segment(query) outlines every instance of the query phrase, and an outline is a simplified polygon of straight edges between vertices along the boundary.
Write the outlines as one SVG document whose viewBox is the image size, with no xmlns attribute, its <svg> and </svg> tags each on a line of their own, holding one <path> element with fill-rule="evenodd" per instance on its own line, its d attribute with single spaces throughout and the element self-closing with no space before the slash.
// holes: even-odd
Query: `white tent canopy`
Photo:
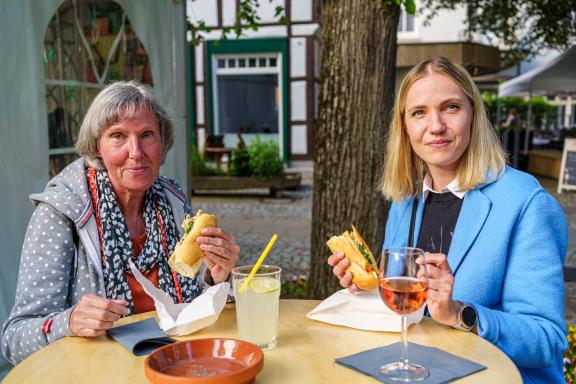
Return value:
<svg viewBox="0 0 576 384">
<path fill-rule="evenodd" d="M 569 50 L 542 66 L 534 69 L 508 81 L 501 84 L 499 88 L 499 97 L 518 96 L 543 95 L 562 93 L 576 93 L 576 46 L 572 46 Z"/>
<path fill-rule="evenodd" d="M 0 191 L 2 214 L 0 227 L 0 327 L 6 319 L 14 301 L 20 254 L 29 219 L 34 208 L 28 197 L 32 193 L 42 191 L 49 179 L 48 161 L 49 157 L 48 116 L 46 97 L 46 81 L 43 60 L 45 34 L 50 21 L 64 0 L 4 0 L 0 14 L 0 44 L 3 54 L 0 65 Z M 186 61 L 187 48 L 186 37 L 185 0 L 115 0 L 130 19 L 132 27 L 149 54 L 155 92 L 171 112 L 175 128 L 175 145 L 168 155 L 162 169 L 162 174 L 176 179 L 182 186 L 187 187 L 188 142 L 186 123 Z M 0 381 L 9 364 L 0 354 Z"/>
</svg>

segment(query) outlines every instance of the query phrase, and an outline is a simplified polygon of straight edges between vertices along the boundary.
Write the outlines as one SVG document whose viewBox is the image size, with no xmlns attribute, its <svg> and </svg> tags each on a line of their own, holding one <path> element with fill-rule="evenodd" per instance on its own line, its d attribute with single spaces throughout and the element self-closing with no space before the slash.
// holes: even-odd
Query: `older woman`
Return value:
<svg viewBox="0 0 576 384">
<path fill-rule="evenodd" d="M 141 272 L 159 288 L 170 294 L 175 302 L 189 302 L 201 293 L 205 285 L 225 281 L 239 257 L 239 248 L 233 237 L 220 229 L 205 229 L 197 241 L 205 252 L 205 266 L 194 279 L 183 277 L 170 269 L 166 262 L 182 232 L 180 224 L 191 210 L 184 193 L 174 181 L 159 175 L 160 166 L 173 143 L 173 127 L 169 117 L 149 88 L 135 82 L 118 82 L 108 86 L 97 95 L 84 118 L 76 146 L 82 158 L 71 164 L 49 182 L 44 192 L 30 196 L 36 208 L 30 222 L 23 246 L 15 304 L 3 328 L 2 349 L 5 357 L 15 365 L 36 350 L 65 336 L 96 336 L 102 334 L 122 316 L 152 310 L 155 306 L 129 271 L 128 260 L 132 259 Z"/>
<path fill-rule="evenodd" d="M 427 308 L 431 317 L 438 322 L 461 330 L 474 332 L 496 345 L 514 361 L 526 383 L 563 383 L 562 356 L 567 346 L 564 321 L 563 274 L 562 269 L 567 243 L 567 226 L 561 208 L 533 177 L 505 166 L 505 156 L 490 124 L 479 93 L 471 78 L 463 68 L 442 57 L 422 62 L 409 72 L 401 85 L 397 98 L 388 143 L 382 181 L 383 194 L 393 201 L 386 226 L 384 247 L 415 246 L 429 252 L 427 258 L 429 277 Z M 349 262 L 340 254 L 330 255 L 328 261 L 342 286 L 357 290 L 351 283 L 351 273 L 345 271 Z"/>
</svg>

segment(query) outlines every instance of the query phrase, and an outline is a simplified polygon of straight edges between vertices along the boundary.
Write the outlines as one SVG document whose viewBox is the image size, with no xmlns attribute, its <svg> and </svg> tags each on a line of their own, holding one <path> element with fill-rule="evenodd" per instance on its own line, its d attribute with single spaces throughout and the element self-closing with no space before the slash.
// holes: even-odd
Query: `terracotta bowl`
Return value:
<svg viewBox="0 0 576 384">
<path fill-rule="evenodd" d="M 237 384 L 252 383 L 255 377 L 263 369 L 263 352 L 255 345 L 241 340 L 218 338 L 198 339 L 178 342 L 161 347 L 148 356 L 145 361 L 145 376 L 154 383 L 181 384 L 185 383 L 202 384 Z"/>
</svg>

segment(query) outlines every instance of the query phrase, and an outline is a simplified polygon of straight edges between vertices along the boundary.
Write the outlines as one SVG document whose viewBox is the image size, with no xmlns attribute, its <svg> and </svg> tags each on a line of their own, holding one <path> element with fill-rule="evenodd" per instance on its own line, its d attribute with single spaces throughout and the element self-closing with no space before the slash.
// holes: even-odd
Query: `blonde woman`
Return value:
<svg viewBox="0 0 576 384">
<path fill-rule="evenodd" d="M 563 274 L 562 270 L 567 244 L 567 227 L 565 218 L 557 202 L 529 175 L 506 166 L 504 153 L 489 121 L 479 92 L 468 73 L 461 67 L 444 58 L 434 58 L 420 63 L 407 74 L 398 92 L 386 150 L 386 157 L 381 186 L 384 196 L 393 201 L 386 226 L 384 247 L 413 246 L 426 250 L 430 277 L 427 306 L 428 313 L 435 321 L 461 330 L 474 332 L 496 345 L 514 361 L 527 383 L 563 383 L 562 356 L 567 346 L 564 319 Z M 342 254 L 333 254 L 327 260 L 341 284 L 354 292 L 359 289 L 350 283 L 353 275 L 345 271 L 348 263 Z"/>
</svg>

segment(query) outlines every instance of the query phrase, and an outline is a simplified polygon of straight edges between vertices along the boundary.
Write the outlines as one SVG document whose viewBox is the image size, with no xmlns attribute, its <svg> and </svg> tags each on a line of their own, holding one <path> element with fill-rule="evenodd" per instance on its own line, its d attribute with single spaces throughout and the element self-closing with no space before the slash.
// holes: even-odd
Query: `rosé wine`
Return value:
<svg viewBox="0 0 576 384">
<path fill-rule="evenodd" d="M 426 301 L 428 286 L 426 282 L 412 277 L 391 277 L 380 280 L 379 288 L 382 299 L 389 308 L 395 312 L 402 315 L 406 315 L 419 309 Z"/>
</svg>

